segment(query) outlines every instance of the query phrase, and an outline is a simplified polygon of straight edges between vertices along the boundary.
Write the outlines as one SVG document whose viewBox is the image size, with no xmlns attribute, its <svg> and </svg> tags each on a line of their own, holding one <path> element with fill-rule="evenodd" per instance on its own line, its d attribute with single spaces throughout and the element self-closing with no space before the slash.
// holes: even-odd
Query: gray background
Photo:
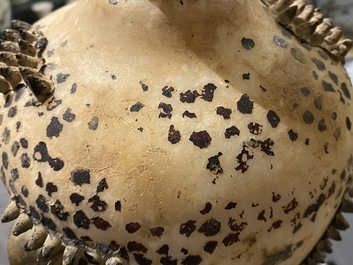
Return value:
<svg viewBox="0 0 353 265">
<path fill-rule="evenodd" d="M 353 37 L 353 0 L 310 0 L 310 2 L 314 2 L 322 7 L 323 11 L 332 17 L 335 17 L 335 22 L 343 27 L 345 33 Z M 350 229 L 341 234 L 343 239 L 341 242 L 333 242 L 334 248 L 334 253 L 328 256 L 327 263 L 333 262 L 337 265 L 347 265 L 352 264 L 353 256 L 353 228 Z M 7 238 L 11 224 L 0 224 L 0 265 L 8 265 L 6 250 L 7 250 Z M 6 207 L 9 201 L 8 194 L 0 182 L 0 215 Z M 353 60 L 347 63 L 347 69 L 352 79 L 353 79 Z M 346 215 L 347 218 L 353 227 L 353 215 Z"/>
</svg>

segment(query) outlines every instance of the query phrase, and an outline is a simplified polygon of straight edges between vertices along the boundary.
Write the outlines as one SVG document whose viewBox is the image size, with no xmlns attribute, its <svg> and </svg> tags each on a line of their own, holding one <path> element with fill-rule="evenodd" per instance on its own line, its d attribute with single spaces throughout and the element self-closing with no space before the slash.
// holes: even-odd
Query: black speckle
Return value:
<svg viewBox="0 0 353 265">
<path fill-rule="evenodd" d="M 23 195 L 23 196 L 27 198 L 29 194 L 29 192 L 26 186 L 24 184 L 21 188 L 21 192 Z"/>
<path fill-rule="evenodd" d="M 351 96 L 348 88 L 346 84 L 346 83 L 343 82 L 341 85 L 341 89 L 346 97 L 350 99 L 351 99 Z"/>
<path fill-rule="evenodd" d="M 255 47 L 255 43 L 252 39 L 244 38 L 246 37 L 242 38 L 241 42 L 243 47 L 246 49 L 250 50 L 254 48 Z"/>
<path fill-rule="evenodd" d="M 17 168 L 13 168 L 15 169 L 11 169 L 10 173 L 11 177 L 11 179 L 15 182 L 19 177 L 19 173 Z"/>
<path fill-rule="evenodd" d="M 106 181 L 106 178 L 103 178 L 99 183 L 96 190 L 97 193 L 102 192 L 106 189 L 110 188 L 109 187 Z"/>
<path fill-rule="evenodd" d="M 205 85 L 203 90 L 202 91 L 201 98 L 206 101 L 208 102 L 212 102 L 212 101 L 214 97 L 214 91 L 216 90 L 217 86 L 213 85 L 215 84 L 210 83 L 206 85 Z"/>
<path fill-rule="evenodd" d="M 231 210 L 236 208 L 237 204 L 238 203 L 233 202 L 229 202 L 225 208 L 225 210 Z"/>
<path fill-rule="evenodd" d="M 333 82 L 337 85 L 338 85 L 338 79 L 337 75 L 329 71 L 328 72 L 329 76 Z"/>
<path fill-rule="evenodd" d="M 70 215 L 69 213 L 64 211 L 64 207 L 60 201 L 61 200 L 56 200 L 55 203 L 50 206 L 51 211 L 58 219 L 63 221 L 67 221 L 68 216 Z"/>
<path fill-rule="evenodd" d="M 29 168 L 30 166 L 30 160 L 27 153 L 23 153 L 20 158 L 21 162 L 21 167 L 24 168 Z"/>
<path fill-rule="evenodd" d="M 298 133 L 294 132 L 292 129 L 288 131 L 289 138 L 290 138 L 292 142 L 296 141 L 298 138 Z"/>
<path fill-rule="evenodd" d="M 250 160 L 254 158 L 254 157 L 253 153 L 249 150 L 246 144 L 243 144 L 243 147 L 241 151 L 237 156 L 236 158 L 238 165 L 235 169 L 238 171 L 241 170 L 242 173 L 244 173 L 248 170 L 249 166 L 247 163 Z"/>
<path fill-rule="evenodd" d="M 9 107 L 12 103 L 13 102 L 14 94 L 10 93 L 8 93 L 5 99 L 4 108 L 5 108 Z"/>
<path fill-rule="evenodd" d="M 200 95 L 196 90 L 192 92 L 193 91 L 189 90 L 184 93 L 180 93 L 180 101 L 183 103 L 194 103 L 197 97 L 201 96 Z"/>
<path fill-rule="evenodd" d="M 316 65 L 319 70 L 322 71 L 326 70 L 326 67 L 324 63 L 319 60 L 315 58 L 312 58 L 312 62 Z"/>
<path fill-rule="evenodd" d="M 322 80 L 322 86 L 324 90 L 324 91 L 329 92 L 335 92 L 335 90 L 332 85 L 332 84 L 327 82 L 324 80 Z"/>
<path fill-rule="evenodd" d="M 163 234 L 165 230 L 163 227 L 154 227 L 149 229 L 151 235 L 155 237 L 161 237 Z"/>
<path fill-rule="evenodd" d="M 326 121 L 323 119 L 319 121 L 318 128 L 319 131 L 322 132 L 326 131 L 327 129 Z"/>
<path fill-rule="evenodd" d="M 8 154 L 4 151 L 2 154 L 2 163 L 3 167 L 7 170 L 8 169 L 9 161 Z"/>
<path fill-rule="evenodd" d="M 171 87 L 166 86 L 162 88 L 162 95 L 168 98 L 171 98 L 173 94 L 171 93 L 175 91 L 176 90 L 172 87 Z"/>
<path fill-rule="evenodd" d="M 269 110 L 268 114 L 267 115 L 267 119 L 271 125 L 272 128 L 276 128 L 280 122 L 280 118 L 279 117 L 273 110 Z"/>
<path fill-rule="evenodd" d="M 223 116 L 224 119 L 230 119 L 231 113 L 232 115 L 232 110 L 228 108 L 225 108 L 222 106 L 218 107 L 217 106 L 216 113 L 219 115 Z"/>
<path fill-rule="evenodd" d="M 43 195 L 39 195 L 36 200 L 36 204 L 39 209 L 44 212 L 48 212 L 49 211 L 49 207 L 48 207 L 46 199 Z"/>
<path fill-rule="evenodd" d="M 14 157 L 16 156 L 20 147 L 20 146 L 19 142 L 15 141 L 12 145 L 11 147 L 11 151 Z"/>
<path fill-rule="evenodd" d="M 181 136 L 180 131 L 176 130 L 174 127 L 174 125 L 171 125 L 169 129 L 168 136 L 168 141 L 172 144 L 176 144 L 180 142 L 181 138 Z"/>
<path fill-rule="evenodd" d="M 35 182 L 38 187 L 43 188 L 43 180 L 41 172 L 38 172 L 37 178 Z"/>
<path fill-rule="evenodd" d="M 75 169 L 75 170 L 71 172 L 71 178 L 70 178 L 72 182 L 76 185 L 82 186 L 84 184 L 90 184 L 90 170 L 88 169 Z"/>
<path fill-rule="evenodd" d="M 70 123 L 74 121 L 76 117 L 76 115 L 71 112 L 73 111 L 69 108 L 68 108 L 63 115 L 63 120 L 64 120 Z"/>
<path fill-rule="evenodd" d="M 96 217 L 92 219 L 92 223 L 96 226 L 96 228 L 104 231 L 108 230 L 108 228 L 112 227 L 110 223 L 103 219 L 99 217 Z"/>
<path fill-rule="evenodd" d="M 221 223 L 215 220 L 216 219 L 211 219 L 209 220 L 208 220 L 204 223 L 201 226 L 198 230 L 199 233 L 203 233 L 205 236 L 210 237 L 208 236 L 213 236 L 219 233 L 219 232 L 221 228 Z"/>
<path fill-rule="evenodd" d="M 274 42 L 279 46 L 283 48 L 287 48 L 288 46 L 288 42 L 282 38 L 278 36 L 274 36 L 273 39 Z"/>
<path fill-rule="evenodd" d="M 62 229 L 66 236 L 67 237 L 70 239 L 72 239 L 77 240 L 77 237 L 73 231 L 73 230 L 68 227 L 65 227 Z"/>
<path fill-rule="evenodd" d="M 7 127 L 3 130 L 5 131 L 2 133 L 2 142 L 5 142 L 3 143 L 8 144 L 10 141 L 11 136 L 11 132 Z"/>
<path fill-rule="evenodd" d="M 150 265 L 152 264 L 152 260 L 148 259 L 141 254 L 133 253 L 134 258 L 138 265 Z"/>
<path fill-rule="evenodd" d="M 48 162 L 51 167 L 54 171 L 58 171 L 62 169 L 64 166 L 64 161 L 63 161 L 59 158 L 53 158 L 49 155 L 46 143 L 44 142 L 39 142 L 34 149 L 33 159 L 38 162 Z"/>
<path fill-rule="evenodd" d="M 98 212 L 102 212 L 106 210 L 108 206 L 108 205 L 105 201 L 101 200 L 99 196 L 95 195 L 89 199 L 88 202 L 93 204 L 90 206 L 93 211 Z"/>
<path fill-rule="evenodd" d="M 20 141 L 20 145 L 21 143 L 22 148 L 27 149 L 28 147 L 28 142 L 25 138 L 21 138 Z"/>
<path fill-rule="evenodd" d="M 134 241 L 132 241 L 128 243 L 127 247 L 130 252 L 141 252 L 145 253 L 149 250 L 142 244 Z"/>
<path fill-rule="evenodd" d="M 73 220 L 76 226 L 79 228 L 89 229 L 90 225 L 90 220 L 85 213 L 81 210 L 80 210 L 76 212 L 73 217 Z"/>
<path fill-rule="evenodd" d="M 115 207 L 115 211 L 116 211 L 120 212 L 121 210 L 121 200 L 120 202 L 119 200 L 115 202 L 115 206 L 113 207 Z"/>
<path fill-rule="evenodd" d="M 306 60 L 304 55 L 301 50 L 300 50 L 297 48 L 292 48 L 291 51 L 292 56 L 297 60 L 303 64 L 306 64 Z"/>
<path fill-rule="evenodd" d="M 282 207 L 284 213 L 287 214 L 290 212 L 295 210 L 299 203 L 298 202 L 295 198 L 287 205 L 288 206 Z"/>
<path fill-rule="evenodd" d="M 71 94 L 75 94 L 77 90 L 77 85 L 78 84 L 74 83 L 71 88 L 70 92 Z"/>
<path fill-rule="evenodd" d="M 137 232 L 141 227 L 141 225 L 139 223 L 135 222 L 131 223 L 126 224 L 125 229 L 127 232 L 131 234 Z"/>
<path fill-rule="evenodd" d="M 192 113 L 186 110 L 182 115 L 183 118 L 187 117 L 190 118 L 197 118 L 196 114 L 194 113 Z"/>
<path fill-rule="evenodd" d="M 309 111 L 305 111 L 304 116 L 303 114 L 303 119 L 306 124 L 311 124 L 313 123 L 315 119 L 313 114 Z"/>
<path fill-rule="evenodd" d="M 224 134 L 226 139 L 230 139 L 231 137 L 236 135 L 238 136 L 240 135 L 240 131 L 236 126 L 232 126 L 232 127 L 226 129 L 226 132 Z"/>
<path fill-rule="evenodd" d="M 47 137 L 51 139 L 53 137 L 59 137 L 60 134 L 63 128 L 63 124 L 60 123 L 57 117 L 52 117 L 51 120 L 50 124 L 47 126 L 46 133 Z"/>
<path fill-rule="evenodd" d="M 54 96 L 48 103 L 47 107 L 47 111 L 51 111 L 58 107 L 58 106 L 62 104 L 62 100 L 60 99 L 61 100 L 56 100 Z"/>
<path fill-rule="evenodd" d="M 348 130 L 351 130 L 352 126 L 352 125 L 351 121 L 349 117 L 346 117 L 346 126 Z"/>
<path fill-rule="evenodd" d="M 227 247 L 232 245 L 240 240 L 239 237 L 240 233 L 239 232 L 237 233 L 232 233 L 226 236 L 222 241 L 223 245 Z"/>
<path fill-rule="evenodd" d="M 52 182 L 48 182 L 46 186 L 46 191 L 47 191 L 49 196 L 51 197 L 52 193 L 56 192 L 58 191 L 58 187 L 53 183 Z"/>
<path fill-rule="evenodd" d="M 43 225 L 43 226 L 50 230 L 54 231 L 56 230 L 56 226 L 54 222 L 51 219 L 44 216 L 43 215 L 41 221 Z"/>
<path fill-rule="evenodd" d="M 63 83 L 67 80 L 70 75 L 71 74 L 66 74 L 58 73 L 57 76 L 57 83 L 59 84 Z"/>
<path fill-rule="evenodd" d="M 75 193 L 74 193 L 70 195 L 70 198 L 71 202 L 77 206 L 83 201 L 85 197 L 80 195 L 81 194 Z"/>
<path fill-rule="evenodd" d="M 99 118 L 98 116 L 94 116 L 91 121 L 87 123 L 89 129 L 94 131 L 97 130 L 97 129 L 99 125 Z"/>
<path fill-rule="evenodd" d="M 136 103 L 130 107 L 130 112 L 139 112 L 145 105 L 140 102 L 138 102 Z"/>
<path fill-rule="evenodd" d="M 244 114 L 252 114 L 252 110 L 253 112 L 254 105 L 253 101 L 251 101 L 248 95 L 244 94 L 245 95 L 242 95 L 240 99 L 237 103 L 237 107 L 238 111 Z"/>
<path fill-rule="evenodd" d="M 260 135 L 262 132 L 262 125 L 259 125 L 261 124 L 251 122 L 251 123 L 248 124 L 248 128 L 250 133 L 256 135 Z"/>
<path fill-rule="evenodd" d="M 314 103 L 315 108 L 320 111 L 322 110 L 322 98 L 323 97 L 319 96 L 315 98 Z"/>
<path fill-rule="evenodd" d="M 171 104 L 167 104 L 162 102 L 160 102 L 158 108 L 163 110 L 164 111 L 159 114 L 159 118 L 169 118 L 169 120 L 172 116 L 171 112 L 173 111 L 173 106 L 172 108 Z"/>
<path fill-rule="evenodd" d="M 185 235 L 186 237 L 190 237 L 192 233 L 196 230 L 196 221 L 191 220 L 181 225 L 180 228 L 179 232 L 181 235 Z"/>
<path fill-rule="evenodd" d="M 206 243 L 203 248 L 205 252 L 210 253 L 208 254 L 212 254 L 216 248 L 218 244 L 218 242 L 216 241 L 210 241 Z"/>
<path fill-rule="evenodd" d="M 242 79 L 245 80 L 250 80 L 250 73 L 245 73 L 242 75 Z"/>
<path fill-rule="evenodd" d="M 193 132 L 189 139 L 193 144 L 201 149 L 206 148 L 209 146 L 212 140 L 212 139 L 208 133 L 207 131 L 201 131 L 199 132 Z"/>
<path fill-rule="evenodd" d="M 116 80 L 117 79 L 116 75 L 112 74 L 111 73 L 111 78 L 112 80 Z"/>
<path fill-rule="evenodd" d="M 203 210 L 202 210 L 199 212 L 203 215 L 207 214 L 211 211 L 212 207 L 212 204 L 208 202 L 207 202 Z"/>
<path fill-rule="evenodd" d="M 223 153 L 219 152 L 218 155 L 216 155 L 212 157 L 208 158 L 208 162 L 206 168 L 210 170 L 213 173 L 217 175 L 221 173 L 223 173 L 223 169 L 220 164 L 219 157 L 223 155 L 221 154 Z"/>
<path fill-rule="evenodd" d="M 146 92 L 148 91 L 149 87 L 141 81 L 139 82 L 143 91 Z"/>
<path fill-rule="evenodd" d="M 300 87 L 300 92 L 306 97 L 310 95 L 311 94 L 311 90 L 310 89 L 306 87 L 302 87 L 301 89 Z"/>
<path fill-rule="evenodd" d="M 197 265 L 201 264 L 202 260 L 202 258 L 201 257 L 197 255 L 198 256 L 188 256 L 180 263 L 183 265 Z"/>
<path fill-rule="evenodd" d="M 315 80 L 318 80 L 319 77 L 318 74 L 314 71 L 313 70 L 312 74 Z"/>
<path fill-rule="evenodd" d="M 8 117 L 11 118 L 15 117 L 17 113 L 17 108 L 18 107 L 14 106 L 10 108 L 8 112 Z"/>
</svg>

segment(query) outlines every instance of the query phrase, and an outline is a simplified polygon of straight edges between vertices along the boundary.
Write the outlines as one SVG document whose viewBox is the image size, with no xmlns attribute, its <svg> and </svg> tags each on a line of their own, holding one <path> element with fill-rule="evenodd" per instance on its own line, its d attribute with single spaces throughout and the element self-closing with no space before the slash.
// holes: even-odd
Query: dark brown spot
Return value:
<svg viewBox="0 0 353 265">
<path fill-rule="evenodd" d="M 203 248 L 205 252 L 210 253 L 208 254 L 212 254 L 215 250 L 218 244 L 218 242 L 216 241 L 210 241 L 206 243 Z"/>
<path fill-rule="evenodd" d="M 206 101 L 211 102 L 212 102 L 214 95 L 214 91 L 215 91 L 217 87 L 214 84 L 210 83 L 206 85 L 205 85 L 203 90 L 202 91 L 201 98 Z"/>
<path fill-rule="evenodd" d="M 59 137 L 60 134 L 63 128 L 63 124 L 60 123 L 58 118 L 56 117 L 52 117 L 51 120 L 50 124 L 47 127 L 46 132 L 46 136 L 51 139 L 51 138 L 55 137 Z"/>
<path fill-rule="evenodd" d="M 192 92 L 193 91 L 189 90 L 184 93 L 180 93 L 180 101 L 183 103 L 194 103 L 197 97 L 201 96 L 200 95 L 196 90 Z"/>
<path fill-rule="evenodd" d="M 209 146 L 212 140 L 212 139 L 208 133 L 207 131 L 201 131 L 199 132 L 193 132 L 189 139 L 193 144 L 201 149 L 206 148 Z"/>
<path fill-rule="evenodd" d="M 168 136 L 168 141 L 172 144 L 176 144 L 180 142 L 181 138 L 181 136 L 180 132 L 181 131 L 175 130 L 174 125 L 171 125 L 169 129 Z"/>
<path fill-rule="evenodd" d="M 249 99 L 251 98 L 247 95 L 245 94 L 243 95 L 242 95 L 240 99 L 237 103 L 237 107 L 238 111 L 242 113 L 243 114 L 252 114 L 252 113 L 254 106 L 254 102 Z"/>
<path fill-rule="evenodd" d="M 154 227 L 149 229 L 152 236 L 157 237 L 161 237 L 163 234 L 165 230 L 163 227 Z"/>
<path fill-rule="evenodd" d="M 243 37 L 241 41 L 243 47 L 246 49 L 250 50 L 254 48 L 255 47 L 255 43 L 252 39 Z"/>
<path fill-rule="evenodd" d="M 230 139 L 233 136 L 237 136 L 235 135 L 239 136 L 240 135 L 240 131 L 236 126 L 232 126 L 232 127 L 226 129 L 226 132 L 224 134 L 226 139 Z"/>
<path fill-rule="evenodd" d="M 223 173 L 223 169 L 220 164 L 219 157 L 223 155 L 222 154 L 220 151 L 218 154 L 209 158 L 208 157 L 208 162 L 206 168 L 210 170 L 213 173 L 217 175 L 221 173 Z"/>
<path fill-rule="evenodd" d="M 92 219 L 92 223 L 96 226 L 97 229 L 100 229 L 104 231 L 108 230 L 108 228 L 113 227 L 110 224 L 110 223 L 103 219 L 99 217 L 96 217 Z"/>
<path fill-rule="evenodd" d="M 210 237 L 208 236 L 213 236 L 219 233 L 219 232 L 221 228 L 221 223 L 217 221 L 214 219 L 210 219 L 201 225 L 201 226 L 198 230 L 199 233 L 203 233 L 205 236 Z"/>
<path fill-rule="evenodd" d="M 180 226 L 180 228 L 179 232 L 181 235 L 185 235 L 186 237 L 190 237 L 192 233 L 196 230 L 196 221 L 191 220 L 189 221 L 188 221 Z"/>
<path fill-rule="evenodd" d="M 224 119 L 230 119 L 231 113 L 232 115 L 232 110 L 228 108 L 225 108 L 222 106 L 218 107 L 217 106 L 216 112 L 218 115 L 223 116 Z"/>
<path fill-rule="evenodd" d="M 91 223 L 91 221 L 84 212 L 80 210 L 81 211 L 77 211 L 74 215 L 74 224 L 79 228 L 89 229 L 89 227 Z"/>
<path fill-rule="evenodd" d="M 207 202 L 203 210 L 202 210 L 199 212 L 203 215 L 207 214 L 211 211 L 212 207 L 212 204 L 208 202 Z"/>
<path fill-rule="evenodd" d="M 70 178 L 72 182 L 76 185 L 82 186 L 84 184 L 90 184 L 90 171 L 91 170 L 82 168 L 83 169 L 75 169 L 75 170 L 71 172 L 71 178 Z"/>
<path fill-rule="evenodd" d="M 133 233 L 137 232 L 141 227 L 141 225 L 140 224 L 136 222 L 134 222 L 126 224 L 125 229 L 128 232 L 132 234 Z"/>
</svg>

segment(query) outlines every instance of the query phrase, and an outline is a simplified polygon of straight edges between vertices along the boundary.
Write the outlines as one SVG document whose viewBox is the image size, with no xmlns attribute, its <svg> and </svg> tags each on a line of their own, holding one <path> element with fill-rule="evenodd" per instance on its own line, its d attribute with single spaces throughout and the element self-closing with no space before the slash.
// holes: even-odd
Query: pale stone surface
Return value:
<svg viewBox="0 0 353 265">
<path fill-rule="evenodd" d="M 2 258 L 6 257 L 6 254 L 1 252 L 2 251 L 7 248 L 6 247 L 7 232 L 2 233 L 2 231 L 1 229 L 6 229 L 10 226 L 2 225 L 0 225 L 0 236 L 1 238 L 3 237 L 6 239 L 0 241 L 0 265 L 6 265 L 7 263 L 6 261 L 1 260 Z M 352 228 L 350 231 L 351 232 L 349 237 L 348 234 L 349 236 L 349 233 L 346 233 L 347 236 L 344 236 L 344 242 L 341 247 L 344 248 L 344 246 L 350 246 L 352 245 L 348 243 L 349 238 L 350 237 L 353 238 L 352 232 Z M 1 198 L 0 199 L 1 201 L 3 198 L 7 201 L 4 203 L 0 203 L 0 209 L 3 209 L 6 205 L 8 199 L 7 198 L 5 190 L 4 192 L 0 191 Z M 340 261 L 341 256 L 340 256 L 336 259 L 338 264 L 339 265 L 349 264 L 346 262 Z M 351 223 L 353 223 L 353 220 L 351 220 Z M 335 253 L 339 253 L 338 251 Z"/>
</svg>

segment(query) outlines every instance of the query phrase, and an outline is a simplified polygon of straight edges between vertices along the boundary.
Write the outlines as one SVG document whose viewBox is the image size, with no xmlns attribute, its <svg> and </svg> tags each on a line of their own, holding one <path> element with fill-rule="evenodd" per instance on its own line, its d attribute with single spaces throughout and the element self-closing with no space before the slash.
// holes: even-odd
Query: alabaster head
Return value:
<svg viewBox="0 0 353 265">
<path fill-rule="evenodd" d="M 316 9 L 302 1 L 213 1 L 82 0 L 50 15 L 32 26 L 15 21 L 11 29 L 3 33 L 0 85 L 3 95 L 0 111 L 1 150 L 2 156 L 1 177 L 13 200 L 1 220 L 8 221 L 16 219 L 12 234 L 20 234 L 30 229 L 25 250 L 37 250 L 39 264 L 174 264 L 191 265 L 236 264 L 285 265 L 316 264 L 330 247 L 329 239 L 339 239 L 338 230 L 348 227 L 340 212 L 353 210 L 348 191 L 350 185 L 353 161 L 351 83 L 342 64 L 352 41 L 341 39 L 342 32 Z"/>
</svg>

